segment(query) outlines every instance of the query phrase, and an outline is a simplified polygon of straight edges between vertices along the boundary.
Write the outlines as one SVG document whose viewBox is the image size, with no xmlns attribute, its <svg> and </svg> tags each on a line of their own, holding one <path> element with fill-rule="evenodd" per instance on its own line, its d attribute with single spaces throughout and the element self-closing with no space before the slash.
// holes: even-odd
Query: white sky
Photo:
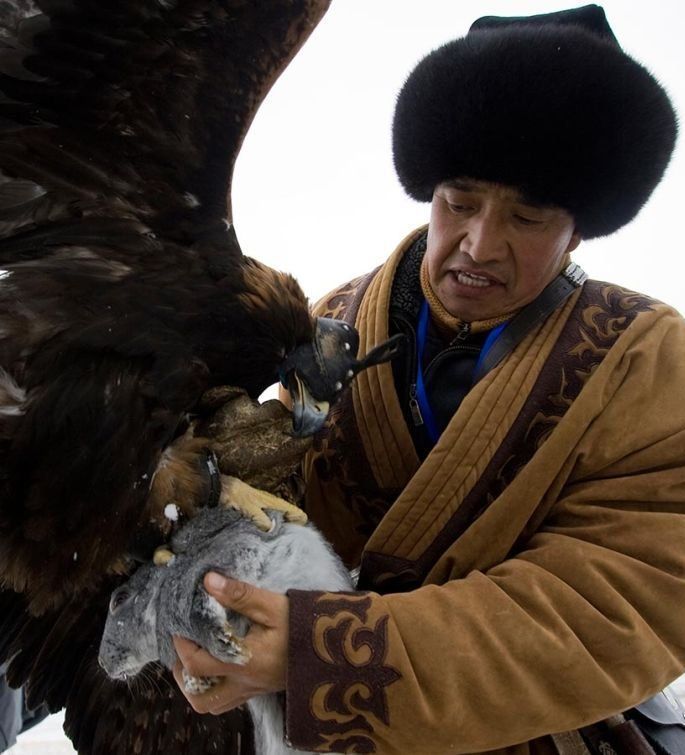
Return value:
<svg viewBox="0 0 685 755">
<path fill-rule="evenodd" d="M 335 286 L 382 263 L 408 231 L 428 220 L 428 206 L 406 198 L 395 175 L 391 155 L 391 124 L 396 94 L 416 62 L 431 49 L 466 32 L 471 22 L 481 15 L 525 15 L 573 7 L 572 3 L 537 0 L 333 0 L 330 10 L 273 89 L 255 119 L 237 163 L 233 191 L 235 225 L 244 252 L 294 274 L 313 301 Z M 583 243 L 574 256 L 592 277 L 613 281 L 671 303 L 685 314 L 685 288 L 681 274 L 684 254 L 680 222 L 685 212 L 685 150 L 682 136 L 665 178 L 639 216 L 627 227 L 608 238 Z M 648 67 L 667 88 L 681 116 L 685 111 L 685 45 L 683 41 L 685 6 L 680 0 L 655 0 L 649 3 L 626 0 L 607 0 L 603 4 L 610 23 L 624 50 Z"/>
</svg>

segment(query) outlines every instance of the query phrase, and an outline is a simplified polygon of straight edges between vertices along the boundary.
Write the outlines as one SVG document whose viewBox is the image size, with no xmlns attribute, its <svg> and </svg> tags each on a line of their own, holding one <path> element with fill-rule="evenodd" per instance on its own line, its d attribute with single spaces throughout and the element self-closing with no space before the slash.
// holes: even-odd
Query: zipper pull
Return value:
<svg viewBox="0 0 685 755">
<path fill-rule="evenodd" d="M 468 322 L 463 322 L 456 336 L 451 343 L 458 341 L 463 341 L 467 339 L 470 334 L 471 328 L 471 324 Z"/>
<path fill-rule="evenodd" d="M 424 421 L 422 416 L 417 398 L 416 384 L 414 383 L 410 385 L 410 395 L 409 406 L 414 424 L 418 427 L 423 425 Z"/>
</svg>

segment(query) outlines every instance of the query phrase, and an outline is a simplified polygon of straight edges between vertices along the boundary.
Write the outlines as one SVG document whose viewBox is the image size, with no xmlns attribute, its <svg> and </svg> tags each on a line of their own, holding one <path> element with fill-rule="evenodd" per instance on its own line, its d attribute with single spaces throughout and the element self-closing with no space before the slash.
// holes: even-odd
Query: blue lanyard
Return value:
<svg viewBox="0 0 685 755">
<path fill-rule="evenodd" d="M 417 331 L 417 356 L 416 397 L 426 430 L 432 443 L 436 443 L 440 435 L 437 429 L 433 413 L 428 400 L 424 384 L 422 363 L 426 340 L 429 315 L 429 307 L 427 301 L 424 299 L 420 312 Z"/>
<path fill-rule="evenodd" d="M 431 441 L 434 445 L 440 436 L 427 395 L 424 381 L 422 363 L 426 342 L 429 317 L 429 308 L 428 303 L 425 299 L 420 310 L 417 332 L 417 363 L 416 386 L 416 398 L 425 427 Z M 490 331 L 481 350 L 474 374 L 477 372 L 484 358 L 508 323 L 504 322 Z"/>
<path fill-rule="evenodd" d="M 509 321 L 505 321 L 490 331 L 481 350 L 476 367 L 474 371 L 474 375 L 477 374 L 480 369 L 481 365 L 487 354 L 490 350 L 501 333 L 507 325 Z"/>
</svg>

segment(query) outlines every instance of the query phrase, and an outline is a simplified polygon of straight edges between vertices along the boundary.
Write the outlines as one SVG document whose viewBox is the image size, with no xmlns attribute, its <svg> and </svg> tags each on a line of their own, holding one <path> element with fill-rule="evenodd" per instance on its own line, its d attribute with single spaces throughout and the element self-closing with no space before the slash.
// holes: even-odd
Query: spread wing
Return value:
<svg viewBox="0 0 685 755">
<path fill-rule="evenodd" d="M 136 220 L 184 240 L 201 236 L 214 223 L 230 217 L 229 193 L 232 171 L 242 140 L 264 96 L 323 14 L 330 0 L 37 0 L 2 3 L 0 25 L 0 167 L 5 181 L 0 199 L 3 238 L 40 226 L 48 219 L 67 222 L 93 216 Z M 18 241 L 3 248 L 2 259 L 11 259 L 29 251 Z"/>
<path fill-rule="evenodd" d="M 253 320 L 239 318 L 245 264 L 230 226 L 230 180 L 238 150 L 261 100 L 326 10 L 329 0 L 13 0 L 0 3 L 0 586 L 0 658 L 13 658 L 9 674 L 14 684 L 25 683 L 34 703 L 46 698 L 54 710 L 66 705 L 68 728 L 83 753 L 154 751 L 136 743 L 167 741 L 190 730 L 201 732 L 192 743 L 215 740 L 231 750 L 234 734 L 203 719 L 201 725 L 172 686 L 140 714 L 144 693 L 113 688 L 94 663 L 106 589 L 97 580 L 136 529 L 161 452 L 182 429 L 186 413 L 209 385 L 231 382 L 256 392 L 264 375 L 247 385 L 260 364 L 242 372 L 226 356 L 243 348 Z M 68 600 L 73 589 L 88 593 Z"/>
<path fill-rule="evenodd" d="M 181 432 L 185 417 L 205 389 L 218 384 L 242 385 L 252 396 L 274 381 L 282 352 L 298 343 L 295 322 L 307 339 L 313 327 L 303 295 L 282 318 L 274 310 L 290 293 L 284 286 L 264 286 L 265 293 L 248 291 L 248 282 L 265 276 L 249 272 L 225 220 L 231 172 L 240 144 L 262 98 L 326 9 L 327 0 L 28 0 L 2 3 L 4 30 L 0 43 L 0 575 L 8 586 L 33 595 L 33 609 L 42 611 L 75 590 L 84 591 L 92 578 L 115 562 L 140 523 L 152 478 L 165 448 Z"/>
</svg>

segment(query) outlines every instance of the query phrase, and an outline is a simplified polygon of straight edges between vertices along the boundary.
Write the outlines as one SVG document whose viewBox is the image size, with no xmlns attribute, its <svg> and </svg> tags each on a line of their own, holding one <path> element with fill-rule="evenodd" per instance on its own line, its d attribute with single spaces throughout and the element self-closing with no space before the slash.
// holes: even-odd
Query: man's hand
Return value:
<svg viewBox="0 0 685 755">
<path fill-rule="evenodd" d="M 246 665 L 228 664 L 215 658 L 194 643 L 184 638 L 174 637 L 174 644 L 180 661 L 172 671 L 179 686 L 195 711 L 202 713 L 222 714 L 242 704 L 255 695 L 276 692 L 285 689 L 286 681 L 289 606 L 287 596 L 257 588 L 249 584 L 228 579 L 216 573 L 210 573 L 205 576 L 204 585 L 207 591 L 223 605 L 247 617 L 253 623 L 243 642 L 252 655 Z M 182 668 L 193 677 L 221 676 L 221 681 L 203 694 L 195 695 L 185 691 L 182 676 Z"/>
</svg>

